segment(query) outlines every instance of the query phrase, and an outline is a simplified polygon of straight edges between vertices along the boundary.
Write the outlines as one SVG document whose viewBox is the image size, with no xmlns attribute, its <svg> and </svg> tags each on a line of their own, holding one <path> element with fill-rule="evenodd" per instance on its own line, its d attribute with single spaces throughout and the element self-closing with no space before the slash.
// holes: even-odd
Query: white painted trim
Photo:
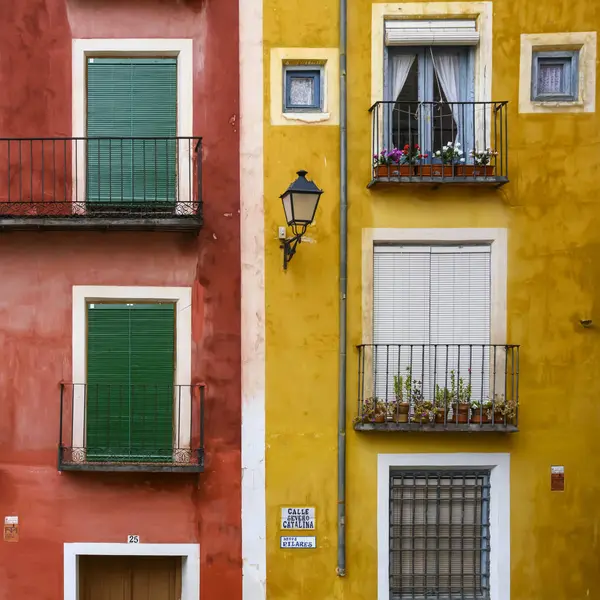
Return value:
<svg viewBox="0 0 600 600">
<path fill-rule="evenodd" d="M 521 34 L 519 85 L 519 113 L 576 113 L 595 112 L 596 76 L 597 32 L 575 32 L 528 34 Z M 531 100 L 532 59 L 534 50 L 562 50 L 579 50 L 579 96 L 577 100 L 572 102 L 543 102 Z"/>
<path fill-rule="evenodd" d="M 339 125 L 339 50 L 335 48 L 272 48 L 270 52 L 270 123 L 274 126 L 305 125 Z M 302 61 L 311 66 L 306 68 L 320 69 L 322 73 L 321 81 L 323 100 L 322 111 L 310 112 L 284 112 L 284 69 L 289 61 L 301 63 L 296 65 L 291 65 L 287 68 L 303 68 Z"/>
<path fill-rule="evenodd" d="M 145 544 L 109 543 L 64 543 L 64 600 L 79 600 L 78 558 L 83 555 L 106 556 L 178 556 L 182 558 L 182 581 L 181 600 L 198 600 L 200 596 L 200 548 L 198 544 Z"/>
<path fill-rule="evenodd" d="M 426 468 L 430 467 L 451 468 L 467 468 L 471 467 L 491 469 L 490 485 L 490 578 L 491 600 L 510 600 L 510 453 L 448 453 L 426 454 L 414 453 L 410 454 L 378 454 L 377 501 L 378 600 L 389 600 L 389 471 L 394 468 Z"/>
<path fill-rule="evenodd" d="M 263 7 L 263 0 L 239 0 L 240 122 L 241 299 L 242 417 L 241 436 L 242 490 L 242 550 L 243 600 L 266 600 L 266 500 L 265 477 L 265 260 L 263 142 L 264 131 Z"/>
<path fill-rule="evenodd" d="M 176 342 L 175 385 L 189 386 L 191 382 L 191 315 L 192 291 L 190 287 L 107 286 L 73 286 L 72 315 L 72 380 L 73 384 L 86 383 L 87 379 L 87 303 L 92 301 L 115 300 L 131 301 L 140 300 L 170 301 L 175 302 L 176 326 Z M 175 401 L 180 405 L 174 409 L 180 411 L 181 420 L 177 419 L 175 437 L 180 443 L 180 448 L 189 448 L 191 440 L 189 436 L 191 412 L 191 395 L 189 387 L 184 387 Z M 75 386 L 73 402 L 73 447 L 85 447 L 85 405 L 84 390 Z"/>
<path fill-rule="evenodd" d="M 183 137 L 192 136 L 193 124 L 193 39 L 160 39 L 74 39 L 72 45 L 72 125 L 74 137 L 86 137 L 86 92 L 87 70 L 86 60 L 88 56 L 119 55 L 126 57 L 142 56 L 168 56 L 177 58 L 177 135 Z M 73 193 L 80 208 L 85 205 L 85 193 L 86 149 L 80 142 L 73 150 Z M 178 148 L 178 198 L 191 198 L 190 179 L 190 166 L 192 162 L 193 144 L 189 144 L 189 152 L 184 152 L 184 148 Z M 176 209 L 179 213 L 189 210 L 190 206 L 186 205 Z"/>
<path fill-rule="evenodd" d="M 373 247 L 375 243 L 395 242 L 402 243 L 431 243 L 442 242 L 457 243 L 482 242 L 491 244 L 491 344 L 507 344 L 507 230 L 502 228 L 374 228 L 363 230 L 363 274 L 362 279 L 363 343 L 371 343 L 373 326 L 372 322 L 373 316 L 372 298 L 373 292 Z"/>
</svg>

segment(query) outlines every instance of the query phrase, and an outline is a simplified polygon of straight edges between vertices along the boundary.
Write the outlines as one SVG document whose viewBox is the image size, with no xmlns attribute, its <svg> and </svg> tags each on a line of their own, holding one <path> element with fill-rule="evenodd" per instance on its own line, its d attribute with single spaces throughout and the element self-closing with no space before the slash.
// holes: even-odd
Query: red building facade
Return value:
<svg viewBox="0 0 600 600">
<path fill-rule="evenodd" d="M 240 331 L 239 188 L 237 0 L 23 0 L 6 8 L 0 28 L 0 247 L 0 350 L 4 367 L 0 371 L 0 517 L 18 517 L 18 527 L 5 526 L 5 539 L 0 546 L 0 587 L 3 594 L 14 599 L 80 600 L 174 598 L 241 598 L 240 447 Z"/>
</svg>

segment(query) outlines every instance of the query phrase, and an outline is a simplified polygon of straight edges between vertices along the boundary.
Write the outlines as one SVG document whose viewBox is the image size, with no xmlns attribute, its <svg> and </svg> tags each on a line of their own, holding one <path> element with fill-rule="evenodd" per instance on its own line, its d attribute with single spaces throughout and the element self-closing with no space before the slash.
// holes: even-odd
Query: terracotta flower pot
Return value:
<svg viewBox="0 0 600 600">
<path fill-rule="evenodd" d="M 457 411 L 457 417 L 453 418 L 453 421 L 461 424 L 465 424 L 469 422 L 469 417 L 470 405 L 465 403 L 463 404 L 458 404 Z"/>
<path fill-rule="evenodd" d="M 402 402 L 397 404 L 397 411 L 393 419 L 398 423 L 408 423 L 408 417 L 410 405 L 407 403 Z"/>
<path fill-rule="evenodd" d="M 446 412 L 446 408 L 440 408 L 436 410 L 435 423 L 445 423 Z"/>
<path fill-rule="evenodd" d="M 382 423 L 386 421 L 386 417 L 385 414 L 381 413 L 376 415 L 375 416 L 373 420 L 377 423 Z"/>
<path fill-rule="evenodd" d="M 491 417 L 485 410 L 482 415 L 476 408 L 471 418 L 471 423 L 476 424 L 481 424 L 490 423 L 491 421 Z"/>
<path fill-rule="evenodd" d="M 418 174 L 424 177 L 453 177 L 455 173 L 455 165 L 432 164 L 427 165 L 419 165 L 417 172 Z"/>
<path fill-rule="evenodd" d="M 392 164 L 388 165 L 378 165 L 376 168 L 376 177 L 408 177 L 414 174 L 414 165 L 404 164 L 401 165 L 397 164 Z"/>
<path fill-rule="evenodd" d="M 495 168 L 493 165 L 461 165 L 457 167 L 457 176 L 468 177 L 489 177 L 494 176 Z"/>
<path fill-rule="evenodd" d="M 502 412 L 495 411 L 494 414 L 494 424 L 504 424 L 505 418 Z"/>
</svg>

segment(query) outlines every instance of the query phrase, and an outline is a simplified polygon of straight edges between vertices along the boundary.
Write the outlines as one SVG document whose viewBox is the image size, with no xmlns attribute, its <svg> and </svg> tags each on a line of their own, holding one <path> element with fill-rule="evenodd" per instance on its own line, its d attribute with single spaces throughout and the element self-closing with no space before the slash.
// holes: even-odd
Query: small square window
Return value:
<svg viewBox="0 0 600 600">
<path fill-rule="evenodd" d="M 305 69 L 298 67 L 292 68 L 285 68 L 284 88 L 284 112 L 321 112 L 322 108 L 322 70 L 313 68 Z"/>
<path fill-rule="evenodd" d="M 531 97 L 532 101 L 574 102 L 578 100 L 578 81 L 579 77 L 578 68 L 579 51 L 533 51 L 532 86 Z"/>
</svg>

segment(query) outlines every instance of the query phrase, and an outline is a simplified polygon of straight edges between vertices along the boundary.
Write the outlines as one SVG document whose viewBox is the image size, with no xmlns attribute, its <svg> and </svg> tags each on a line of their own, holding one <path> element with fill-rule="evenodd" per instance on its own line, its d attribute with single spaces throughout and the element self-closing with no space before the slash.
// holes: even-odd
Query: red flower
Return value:
<svg viewBox="0 0 600 600">
<path fill-rule="evenodd" d="M 410 147 L 407 143 L 404 148 L 405 151 L 407 151 L 411 148 Z"/>
</svg>

